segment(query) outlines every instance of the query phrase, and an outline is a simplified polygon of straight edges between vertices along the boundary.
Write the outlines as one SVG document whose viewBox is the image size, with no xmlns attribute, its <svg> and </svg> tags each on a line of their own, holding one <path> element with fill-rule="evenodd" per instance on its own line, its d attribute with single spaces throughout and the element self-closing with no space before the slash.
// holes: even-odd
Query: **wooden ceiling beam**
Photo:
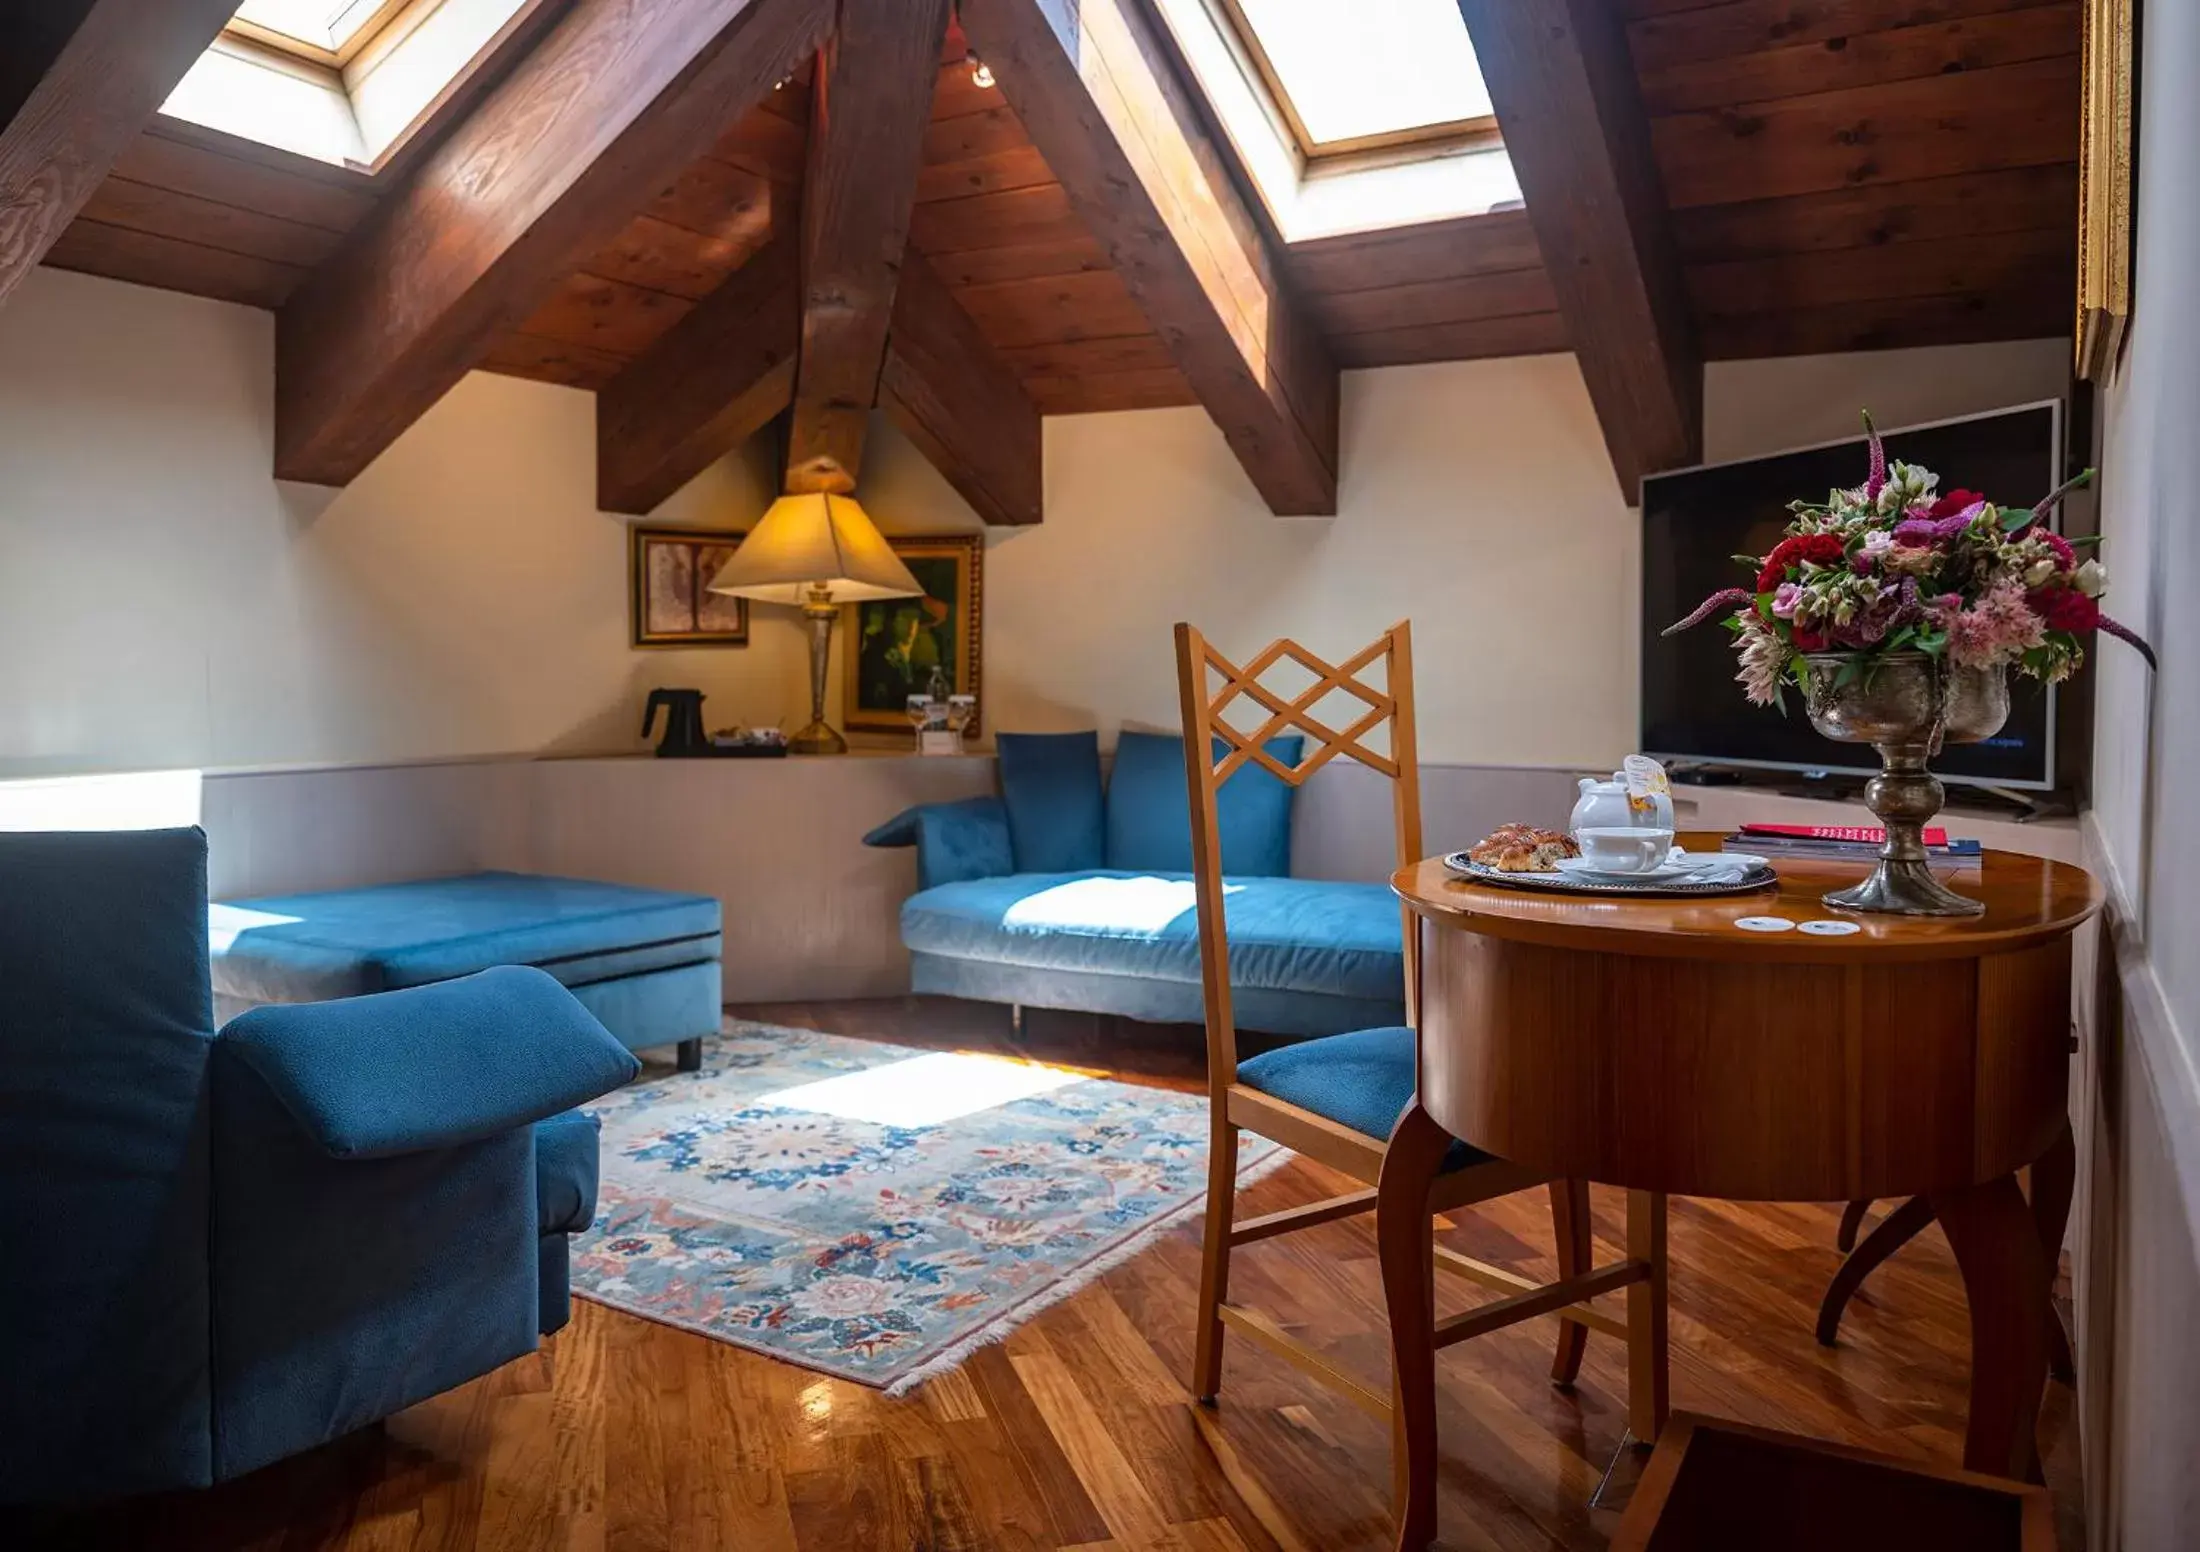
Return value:
<svg viewBox="0 0 2200 1552">
<path fill-rule="evenodd" d="M 236 0 L 42 0 L 0 9 L 0 304 L 44 257 L 107 176 L 120 152 L 133 141 L 234 12 Z"/>
<path fill-rule="evenodd" d="M 1043 517 L 1043 428 L 1040 414 L 1015 371 L 1000 357 L 927 262 L 912 248 L 902 264 L 878 405 L 988 525 L 1031 525 Z"/>
<path fill-rule="evenodd" d="M 961 25 L 1067 194 L 1272 509 L 1280 515 L 1329 515 L 1336 511 L 1338 370 L 1321 335 L 1296 302 L 1243 196 L 1142 0 L 960 0 Z"/>
<path fill-rule="evenodd" d="M 1633 503 L 1641 475 L 1701 460 L 1702 358 L 1640 92 L 1619 14 L 1606 0 L 1457 0 L 1493 102 L 1534 233 L 1622 488 Z"/>
<path fill-rule="evenodd" d="M 282 309 L 278 319 L 276 472 L 283 478 L 331 485 L 349 482 L 589 258 L 823 43 L 835 20 L 834 0 L 579 0 L 536 49 L 421 164 L 413 179 Z"/>
<path fill-rule="evenodd" d="M 799 326 L 799 236 L 791 224 L 598 393 L 598 503 L 604 511 L 644 516 L 790 407 L 794 397 Z"/>
<path fill-rule="evenodd" d="M 948 24 L 948 0 L 841 0 L 841 25 L 822 54 L 812 83 L 808 175 L 804 196 L 801 336 L 785 482 L 789 492 L 853 490 L 870 413 L 876 401 L 934 94 L 934 80 Z"/>
</svg>

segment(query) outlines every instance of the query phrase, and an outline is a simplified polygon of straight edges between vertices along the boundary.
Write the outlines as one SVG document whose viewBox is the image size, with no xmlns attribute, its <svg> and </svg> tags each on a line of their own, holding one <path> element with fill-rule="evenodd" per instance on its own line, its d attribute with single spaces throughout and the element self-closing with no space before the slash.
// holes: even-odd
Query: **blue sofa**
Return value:
<svg viewBox="0 0 2200 1552">
<path fill-rule="evenodd" d="M 1096 734 L 999 736 L 1002 795 L 910 809 L 864 837 L 868 845 L 916 848 L 918 890 L 902 907 L 900 922 L 915 991 L 1028 1006 L 1109 1013 L 1155 1022 L 1200 1022 L 1204 1015 L 1182 738 L 1125 732 L 1103 787 Z M 1305 1038 L 1404 1022 L 1400 903 L 1386 886 L 1290 877 L 1291 787 L 1250 764 L 1225 783 L 1218 804 L 1235 1009 L 1239 1028 Z M 1293 736 L 1268 746 L 1284 764 L 1296 763 L 1300 741 Z"/>
<path fill-rule="evenodd" d="M 427 984 L 507 964 L 532 965 L 552 976 L 630 1050 L 677 1044 L 681 1071 L 699 1068 L 702 1038 L 716 1034 L 722 1018 L 720 904 L 715 898 L 586 880 L 506 872 L 389 883 L 350 889 L 225 901 L 214 906 L 212 970 L 217 1012 L 229 1015 L 260 1004 L 313 1002 Z"/>
<path fill-rule="evenodd" d="M 46 1502 L 209 1485 L 330 1440 L 523 1355 L 567 1320 L 566 1239 L 594 1216 L 597 1125 L 571 1109 L 632 1079 L 638 1064 L 552 977 L 524 967 L 324 1005 L 260 1008 L 215 1031 L 209 987 L 205 838 L 202 832 L 0 835 L 0 1243 L 8 1247 L 0 1291 L 0 1503 Z"/>
</svg>

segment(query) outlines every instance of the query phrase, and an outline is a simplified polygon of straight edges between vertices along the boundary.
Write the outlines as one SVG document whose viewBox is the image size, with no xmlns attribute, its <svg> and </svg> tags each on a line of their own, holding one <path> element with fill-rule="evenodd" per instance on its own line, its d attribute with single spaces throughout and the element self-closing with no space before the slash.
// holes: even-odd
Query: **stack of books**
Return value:
<svg viewBox="0 0 2200 1552">
<path fill-rule="evenodd" d="M 1884 829 L 1873 827 L 1788 825 L 1751 823 L 1724 838 L 1722 850 L 1763 855 L 1776 864 L 1783 859 L 1871 862 L 1886 839 Z M 1951 870 L 1980 864 L 1982 842 L 1971 838 L 1951 839 L 1946 829 L 1931 826 L 1922 832 L 1932 868 Z"/>
</svg>

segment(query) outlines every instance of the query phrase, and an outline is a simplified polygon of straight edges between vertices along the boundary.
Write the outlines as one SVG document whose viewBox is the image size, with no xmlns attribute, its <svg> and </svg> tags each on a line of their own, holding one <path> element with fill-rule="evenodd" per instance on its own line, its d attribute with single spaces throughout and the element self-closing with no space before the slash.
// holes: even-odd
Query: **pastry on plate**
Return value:
<svg viewBox="0 0 2200 1552">
<path fill-rule="evenodd" d="M 1521 824 L 1509 824 L 1500 827 L 1469 850 L 1467 855 L 1474 863 L 1503 872 L 1518 873 L 1544 873 L 1557 871 L 1557 861 L 1580 855 L 1579 846 L 1566 834 Z"/>
</svg>

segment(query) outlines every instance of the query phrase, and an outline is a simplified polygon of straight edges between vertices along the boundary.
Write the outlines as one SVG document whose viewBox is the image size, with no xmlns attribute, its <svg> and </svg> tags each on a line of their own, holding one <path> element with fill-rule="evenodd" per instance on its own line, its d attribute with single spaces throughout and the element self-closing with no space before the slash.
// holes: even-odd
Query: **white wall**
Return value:
<svg viewBox="0 0 2200 1552">
<path fill-rule="evenodd" d="M 2113 614 L 2148 635 L 2163 658 L 2158 676 L 2110 642 L 2100 650 L 2094 779 L 2094 860 L 2111 885 L 2117 942 L 2099 1018 L 2087 1033 L 2081 1236 L 2081 1356 L 2089 1402 L 2084 1420 L 2095 1547 L 2141 1552 L 2200 1544 L 2200 1480 L 2191 1469 L 2200 1425 L 2200 1157 L 2200 909 L 2200 811 L 2189 790 L 2200 761 L 2200 700 L 2191 677 L 2200 642 L 2192 601 L 2200 590 L 2200 297 L 2190 273 L 2200 241 L 2200 119 L 2188 86 L 2200 68 L 2200 9 L 2186 0 L 2144 0 L 2133 314 L 2127 349 L 2105 397 L 2101 523 Z"/>
<path fill-rule="evenodd" d="M 272 481 L 272 318 L 263 312 L 41 269 L 0 313 L 0 775 L 167 766 L 222 767 L 394 760 L 627 745 L 647 685 L 687 683 L 712 690 L 714 714 L 756 720 L 778 715 L 777 675 L 796 672 L 797 641 L 772 636 L 747 651 L 630 652 L 627 645 L 625 524 L 594 509 L 592 400 L 586 394 L 482 375 L 469 378 L 351 487 L 337 494 Z M 681 495 L 668 519 L 754 515 L 767 491 L 748 464 L 734 459 Z"/>
<path fill-rule="evenodd" d="M 700 685 L 714 725 L 786 718 L 806 696 L 802 638 L 791 612 L 759 609 L 747 651 L 635 652 L 627 646 L 625 523 L 594 510 L 592 400 L 568 389 L 471 376 L 344 492 L 272 482 L 272 321 L 256 311 L 43 270 L 0 316 L 0 776 L 156 766 L 229 768 L 634 749 L 643 692 L 658 684 Z M 1231 653 L 1289 632 L 1323 653 L 1344 653 L 1402 616 L 1414 619 L 1425 761 L 1506 766 L 1608 766 L 1633 740 L 1638 536 L 1569 355 L 1347 373 L 1339 517 L 1276 519 L 1201 410 L 1181 409 L 1059 419 L 1047 423 L 1047 522 L 988 536 L 986 693 L 991 727 L 1039 728 L 1176 723 L 1171 625 L 1191 618 Z M 1713 366 L 1707 380 L 1708 454 L 1716 458 L 1845 435 L 1866 403 L 1894 424 L 2058 393 L 2066 348 L 2050 342 Z M 976 518 L 914 449 L 878 419 L 862 481 L 867 504 L 890 530 L 971 529 Z M 754 518 L 772 490 L 767 463 L 754 447 L 683 491 L 660 520 L 738 525 Z"/>
<path fill-rule="evenodd" d="M 1422 758 L 1433 764 L 1608 766 L 1634 745 L 1640 523 L 1619 490 L 1573 357 L 1551 356 L 1346 373 L 1339 516 L 1281 520 L 1269 514 L 1227 447 L 1199 409 L 1136 412 L 1047 422 L 1047 520 L 1035 530 L 993 533 L 988 545 L 987 694 L 995 726 L 1039 729 L 1177 723 L 1171 628 L 1179 618 L 1196 622 L 1225 653 L 1244 654 L 1285 633 L 1328 655 L 1348 652 L 1402 616 L 1414 620 Z M 2053 341 L 1712 365 L 1706 376 L 1707 458 L 1718 460 L 1857 434 L 1861 407 L 1888 427 L 2062 395 L 2068 376 L 2068 343 Z M 911 531 L 974 527 L 969 511 L 920 456 L 878 421 L 861 482 L 870 511 Z"/>
</svg>

